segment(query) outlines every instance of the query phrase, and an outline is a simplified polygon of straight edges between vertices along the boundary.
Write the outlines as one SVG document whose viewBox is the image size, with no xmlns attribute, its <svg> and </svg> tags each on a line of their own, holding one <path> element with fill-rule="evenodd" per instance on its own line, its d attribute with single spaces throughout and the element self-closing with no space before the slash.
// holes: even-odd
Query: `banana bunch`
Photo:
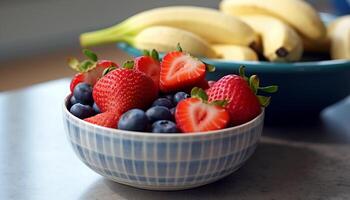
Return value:
<svg viewBox="0 0 350 200">
<path fill-rule="evenodd" d="M 350 16 L 343 17 L 337 20 L 327 28 L 321 20 L 317 11 L 305 1 L 301 0 L 222 0 L 219 6 L 219 10 L 193 6 L 174 6 L 157 8 L 145 11 L 132 16 L 118 24 L 108 28 L 82 34 L 79 41 L 83 47 L 119 42 L 125 42 L 139 49 L 155 49 L 161 52 L 173 51 L 178 43 L 188 52 L 196 56 L 216 59 L 246 61 L 256 61 L 263 57 L 270 62 L 293 62 L 301 60 L 304 52 L 315 52 L 330 53 L 333 59 L 350 59 Z"/>
<path fill-rule="evenodd" d="M 153 48 L 159 51 L 168 51 L 175 48 L 177 43 L 181 43 L 181 46 L 189 52 L 197 56 L 203 56 L 211 58 L 217 58 L 216 53 L 211 46 L 210 43 L 228 44 L 246 46 L 256 46 L 258 41 L 258 36 L 251 27 L 236 17 L 228 15 L 214 9 L 190 6 L 172 6 L 153 9 L 139 13 L 112 27 L 92 32 L 82 34 L 80 38 L 81 45 L 85 47 L 107 43 L 111 43 L 123 41 L 128 43 L 138 48 Z"/>
<path fill-rule="evenodd" d="M 218 59 L 228 60 L 241 61 L 257 61 L 258 59 L 258 57 L 255 51 L 250 48 L 245 46 L 233 45 L 217 44 L 213 44 L 212 47 L 218 57 Z"/>
<path fill-rule="evenodd" d="M 329 37 L 331 42 L 331 58 L 334 59 L 345 59 L 349 60 L 350 58 L 350 15 L 349 15 L 338 18 L 333 22 L 332 22 L 328 28 Z"/>
<path fill-rule="evenodd" d="M 321 48 L 314 48 L 321 40 L 323 44 L 327 44 L 326 30 L 325 26 L 322 22 L 316 10 L 311 7 L 308 3 L 302 0 L 263 0 L 223 0 L 220 4 L 220 10 L 225 13 L 238 17 L 250 25 L 261 37 L 262 54 L 270 61 L 284 62 L 297 61 L 301 59 L 304 50 L 309 51 L 319 51 Z"/>
<path fill-rule="evenodd" d="M 195 34 L 181 29 L 165 26 L 153 26 L 144 29 L 138 34 L 134 37 L 130 37 L 128 40 L 129 44 L 130 44 L 139 49 L 155 49 L 161 52 L 169 52 L 174 50 L 174 42 L 178 41 L 181 42 L 181 47 L 192 53 L 192 55 L 197 56 L 203 56 L 213 58 L 218 57 L 215 51 L 208 42 Z M 157 37 L 161 37 L 160 39 Z"/>
<path fill-rule="evenodd" d="M 248 24 L 261 36 L 261 40 L 263 49 L 262 52 L 265 57 L 266 58 L 271 61 L 280 62 L 297 61 L 301 59 L 303 50 L 303 47 L 301 39 L 297 33 L 291 28 L 278 19 L 264 15 L 248 15 L 246 16 L 242 16 L 241 19 Z"/>
</svg>

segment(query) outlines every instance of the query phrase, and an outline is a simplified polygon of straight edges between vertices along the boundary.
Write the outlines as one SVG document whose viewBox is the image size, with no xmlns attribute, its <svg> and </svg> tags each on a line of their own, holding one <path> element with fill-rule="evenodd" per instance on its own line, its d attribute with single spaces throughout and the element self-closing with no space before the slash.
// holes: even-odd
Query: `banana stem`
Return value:
<svg viewBox="0 0 350 200">
<path fill-rule="evenodd" d="M 84 33 L 80 35 L 80 43 L 82 47 L 86 47 L 104 44 L 111 43 L 119 42 L 123 41 L 128 42 L 125 40 L 130 40 L 130 38 L 128 39 L 124 39 L 129 35 L 134 35 L 135 31 L 129 27 L 127 21 L 126 21 L 114 26 L 100 30 Z"/>
<path fill-rule="evenodd" d="M 123 34 L 115 34 L 111 33 L 107 34 L 97 33 L 99 34 L 91 33 L 85 33 L 80 36 L 80 43 L 82 47 L 86 47 L 93 46 L 110 43 L 122 42 L 126 42 L 130 44 L 133 44 L 133 40 L 134 36 L 127 35 Z"/>
</svg>

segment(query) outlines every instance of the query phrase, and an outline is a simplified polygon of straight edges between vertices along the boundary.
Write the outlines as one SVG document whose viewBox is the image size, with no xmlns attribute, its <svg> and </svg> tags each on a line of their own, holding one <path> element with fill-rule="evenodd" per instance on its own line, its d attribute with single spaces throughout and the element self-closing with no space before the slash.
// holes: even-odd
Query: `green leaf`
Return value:
<svg viewBox="0 0 350 200">
<path fill-rule="evenodd" d="M 271 97 L 267 97 L 258 95 L 259 96 L 257 96 L 261 106 L 263 107 L 267 107 L 270 103 L 271 99 Z"/>
<path fill-rule="evenodd" d="M 150 54 L 153 59 L 159 61 L 159 53 L 154 49 L 152 49 L 151 54 Z"/>
<path fill-rule="evenodd" d="M 183 52 L 183 50 L 180 44 L 181 43 L 178 43 L 176 49 L 177 51 L 182 52 Z"/>
<path fill-rule="evenodd" d="M 133 69 L 134 65 L 134 61 L 130 60 L 123 63 L 123 68 L 129 69 Z"/>
<path fill-rule="evenodd" d="M 86 49 L 83 49 L 83 54 L 87 57 L 92 61 L 97 62 L 98 60 L 98 58 L 96 54 L 90 50 Z"/>
<path fill-rule="evenodd" d="M 239 75 L 245 79 L 247 82 L 248 80 L 248 79 L 245 74 L 245 65 L 244 67 L 243 65 L 239 67 Z"/>
<path fill-rule="evenodd" d="M 142 49 L 142 55 L 146 56 L 150 56 L 150 54 L 149 50 L 144 49 L 143 51 Z"/>
<path fill-rule="evenodd" d="M 216 100 L 210 103 L 212 105 L 216 105 L 221 107 L 225 107 L 228 103 L 228 101 L 226 100 Z"/>
<path fill-rule="evenodd" d="M 195 88 L 192 88 L 191 93 L 192 98 L 194 96 L 199 92 L 197 91 L 201 88 L 197 87 L 193 87 Z"/>
<path fill-rule="evenodd" d="M 273 86 L 261 87 L 257 88 L 261 91 L 268 93 L 274 93 L 278 91 L 278 86 L 276 85 L 271 85 Z"/>
<path fill-rule="evenodd" d="M 256 94 L 259 87 L 259 79 L 256 75 L 252 75 L 249 79 L 249 84 L 254 93 Z"/>
<path fill-rule="evenodd" d="M 76 71 L 80 72 L 79 64 L 80 64 L 78 60 L 75 58 L 72 57 L 68 58 L 68 63 L 69 67 Z"/>
<path fill-rule="evenodd" d="M 215 72 L 216 69 L 214 65 L 204 63 L 206 64 L 206 70 L 209 72 Z"/>
<path fill-rule="evenodd" d="M 79 68 L 80 68 L 80 72 L 86 72 L 90 70 L 94 65 L 95 63 L 89 60 L 84 60 L 84 61 L 80 63 Z"/>
<path fill-rule="evenodd" d="M 202 88 L 194 87 L 191 91 L 191 97 L 193 97 L 201 99 L 205 102 L 207 102 L 208 98 L 208 96 L 204 90 Z"/>
<path fill-rule="evenodd" d="M 104 76 L 110 72 L 118 68 L 116 67 L 108 67 L 110 68 L 106 68 L 103 72 L 103 75 L 101 76 Z"/>
</svg>

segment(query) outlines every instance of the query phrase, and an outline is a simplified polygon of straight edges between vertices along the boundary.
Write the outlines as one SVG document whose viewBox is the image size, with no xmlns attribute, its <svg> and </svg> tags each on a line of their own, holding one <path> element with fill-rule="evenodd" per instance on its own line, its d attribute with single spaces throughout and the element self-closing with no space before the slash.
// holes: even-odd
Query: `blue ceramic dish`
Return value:
<svg viewBox="0 0 350 200">
<path fill-rule="evenodd" d="M 216 72 L 207 74 L 207 80 L 217 80 L 227 74 L 238 73 L 238 69 L 242 65 L 246 66 L 247 74 L 258 74 L 262 81 L 262 85 L 270 85 L 274 84 L 279 86 L 279 92 L 273 95 L 273 100 L 266 113 L 266 119 L 268 123 L 274 122 L 278 123 L 283 122 L 289 122 L 289 119 L 294 118 L 294 120 L 317 119 L 320 111 L 326 107 L 350 95 L 350 61 L 344 60 L 332 60 L 288 63 L 275 63 L 260 61 L 225 61 L 209 59 L 203 59 L 204 62 L 216 66 Z M 141 52 L 125 43 L 118 43 L 117 47 L 133 56 L 140 56 Z M 325 13 L 321 13 L 321 17 L 326 24 L 333 20 L 335 16 Z"/>
<path fill-rule="evenodd" d="M 238 73 L 238 69 L 242 65 L 246 66 L 247 74 L 258 74 L 261 80 L 263 85 L 268 85 L 275 84 L 279 86 L 279 92 L 273 95 L 273 99 L 271 104 L 267 111 L 267 121 L 282 122 L 294 117 L 301 119 L 316 117 L 322 109 L 350 95 L 350 61 L 342 60 L 334 60 L 311 62 L 281 63 L 275 63 L 259 61 L 238 61 L 223 61 L 207 59 L 202 59 L 207 63 L 216 66 L 216 71 L 207 75 L 207 80 L 216 80 L 225 75 L 234 73 Z M 135 56 L 141 55 L 140 51 L 124 43 L 120 43 L 116 45 L 129 54 Z"/>
<path fill-rule="evenodd" d="M 289 119 L 293 118 L 294 120 L 303 121 L 313 119 L 318 119 L 319 112 L 324 108 L 350 95 L 350 61 L 342 60 L 311 61 L 307 62 L 285 63 L 275 63 L 259 61 L 226 61 L 207 59 L 203 59 L 206 63 L 214 65 L 217 70 L 213 73 L 208 73 L 207 80 L 217 80 L 227 74 L 238 73 L 238 69 L 242 65 L 246 66 L 246 70 L 248 74 L 255 74 L 259 75 L 263 85 L 278 85 L 280 88 L 277 94 L 273 94 L 273 101 L 266 113 L 266 121 L 269 123 L 276 123 L 285 122 L 289 123 Z M 120 43 L 116 46 L 132 56 L 137 56 L 142 55 L 140 51 L 124 43 Z M 327 13 L 319 13 L 326 24 L 334 20 L 335 16 Z"/>
<path fill-rule="evenodd" d="M 174 134 L 149 133 L 126 131 L 115 129 L 107 128 L 88 123 L 72 115 L 66 108 L 68 96 L 65 100 L 63 107 L 63 117 L 67 135 L 75 153 L 86 165 L 96 172 L 109 179 L 120 183 L 140 188 L 155 190 L 178 190 L 196 187 L 210 183 L 220 179 L 232 173 L 242 166 L 245 162 L 254 152 L 262 132 L 264 119 L 264 111 L 257 117 L 249 122 L 239 126 L 224 129 L 220 130 L 200 133 Z"/>
</svg>

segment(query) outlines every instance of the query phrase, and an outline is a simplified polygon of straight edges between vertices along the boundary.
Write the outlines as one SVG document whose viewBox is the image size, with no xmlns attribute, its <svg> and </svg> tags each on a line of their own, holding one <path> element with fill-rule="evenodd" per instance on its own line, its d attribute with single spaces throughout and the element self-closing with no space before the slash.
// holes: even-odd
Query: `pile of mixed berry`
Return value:
<svg viewBox="0 0 350 200">
<path fill-rule="evenodd" d="M 88 59 L 81 62 L 74 58 L 69 59 L 69 65 L 78 72 L 71 81 L 70 89 L 72 93 L 67 106 L 70 112 L 75 116 L 88 122 L 101 126 L 131 131 L 162 133 L 178 133 L 201 132 L 221 129 L 246 123 L 261 114 L 261 108 L 268 105 L 270 97 L 256 95 L 258 91 L 272 93 L 277 91 L 277 86 L 259 87 L 259 78 L 255 75 L 248 77 L 244 76 L 244 67 L 240 67 L 240 75 L 226 75 L 216 82 L 205 80 L 206 72 L 212 72 L 215 68 L 184 52 L 179 47 L 177 51 L 166 53 L 161 62 L 156 51 L 144 51 L 144 55 L 126 62 L 121 66 L 109 60 L 99 60 L 96 54 L 88 50 L 83 51 Z"/>
</svg>

